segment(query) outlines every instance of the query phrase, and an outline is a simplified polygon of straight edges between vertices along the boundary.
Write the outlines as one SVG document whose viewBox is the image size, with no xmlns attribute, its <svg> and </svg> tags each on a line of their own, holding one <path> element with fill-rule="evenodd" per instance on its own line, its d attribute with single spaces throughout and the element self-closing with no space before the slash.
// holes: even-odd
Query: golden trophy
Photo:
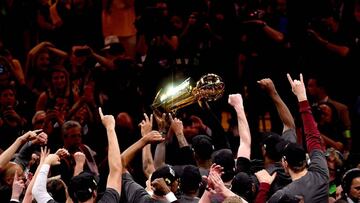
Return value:
<svg viewBox="0 0 360 203">
<path fill-rule="evenodd" d="M 158 92 L 153 102 L 152 107 L 155 113 L 160 115 L 163 113 L 171 113 L 175 114 L 177 110 L 196 102 L 207 101 L 214 101 L 218 99 L 223 95 L 224 91 L 225 85 L 220 76 L 212 73 L 204 75 L 197 81 L 195 87 L 192 83 L 191 78 L 188 78 L 180 84 L 176 86 L 172 85 L 165 89 L 166 90 L 160 89 Z"/>
</svg>

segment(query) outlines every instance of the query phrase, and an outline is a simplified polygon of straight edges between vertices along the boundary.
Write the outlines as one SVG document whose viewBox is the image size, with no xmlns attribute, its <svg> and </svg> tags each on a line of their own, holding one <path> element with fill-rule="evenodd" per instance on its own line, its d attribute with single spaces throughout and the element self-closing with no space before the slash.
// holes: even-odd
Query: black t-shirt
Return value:
<svg viewBox="0 0 360 203">
<path fill-rule="evenodd" d="M 105 191 L 105 192 L 101 198 L 101 199 L 96 202 L 100 203 L 118 203 L 120 200 L 120 194 L 115 190 L 111 188 L 107 188 Z"/>
</svg>

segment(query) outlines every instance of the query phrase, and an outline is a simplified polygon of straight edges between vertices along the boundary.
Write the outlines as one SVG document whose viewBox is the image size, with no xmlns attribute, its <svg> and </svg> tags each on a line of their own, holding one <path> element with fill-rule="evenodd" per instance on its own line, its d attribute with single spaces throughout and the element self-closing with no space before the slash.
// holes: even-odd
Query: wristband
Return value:
<svg viewBox="0 0 360 203">
<path fill-rule="evenodd" d="M 165 197 L 166 198 L 168 202 L 173 202 L 177 200 L 177 199 L 173 192 L 170 192 L 166 194 Z"/>
</svg>

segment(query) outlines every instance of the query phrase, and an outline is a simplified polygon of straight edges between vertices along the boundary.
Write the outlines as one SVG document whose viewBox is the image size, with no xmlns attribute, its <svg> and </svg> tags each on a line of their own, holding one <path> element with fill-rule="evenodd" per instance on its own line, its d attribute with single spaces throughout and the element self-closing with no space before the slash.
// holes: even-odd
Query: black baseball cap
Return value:
<svg viewBox="0 0 360 203">
<path fill-rule="evenodd" d="M 97 190 L 97 188 L 99 181 L 99 177 L 94 174 L 90 172 L 85 172 L 83 171 L 78 175 L 71 178 L 69 186 L 69 193 L 70 197 L 74 200 L 78 200 L 83 202 L 88 200 L 91 198 L 93 191 Z"/>
</svg>

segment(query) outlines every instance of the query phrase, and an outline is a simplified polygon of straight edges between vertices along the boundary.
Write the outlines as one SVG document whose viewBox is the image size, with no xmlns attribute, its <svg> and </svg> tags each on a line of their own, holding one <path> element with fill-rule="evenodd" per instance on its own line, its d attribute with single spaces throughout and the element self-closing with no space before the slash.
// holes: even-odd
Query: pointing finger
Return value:
<svg viewBox="0 0 360 203">
<path fill-rule="evenodd" d="M 99 107 L 99 114 L 102 119 L 104 116 L 103 111 L 102 113 L 102 109 L 103 108 Z"/>
</svg>

